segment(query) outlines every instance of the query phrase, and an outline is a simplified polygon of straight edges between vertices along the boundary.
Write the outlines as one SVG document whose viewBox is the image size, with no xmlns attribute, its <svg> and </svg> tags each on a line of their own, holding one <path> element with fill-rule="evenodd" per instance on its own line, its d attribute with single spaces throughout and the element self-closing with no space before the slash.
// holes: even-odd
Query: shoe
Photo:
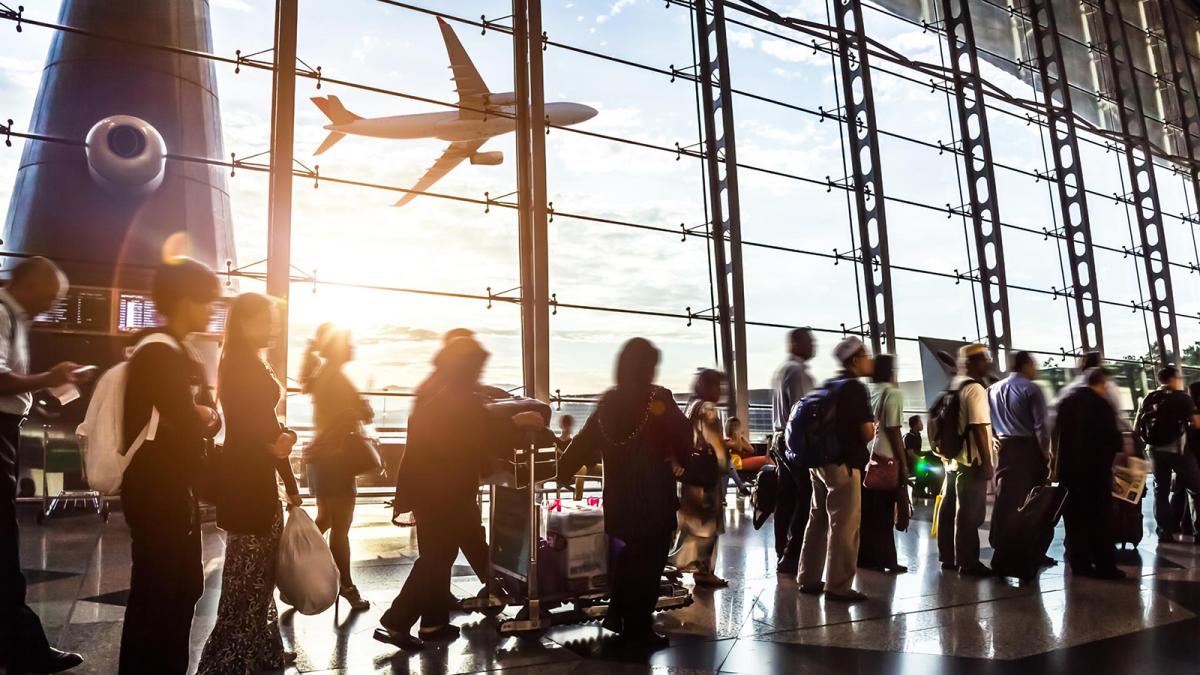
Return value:
<svg viewBox="0 0 1200 675">
<path fill-rule="evenodd" d="M 953 562 L 941 562 L 940 565 L 941 569 L 950 571 L 951 570 L 957 570 L 958 566 Z"/>
<path fill-rule="evenodd" d="M 339 589 L 339 596 L 347 600 L 353 611 L 364 611 L 370 609 L 370 602 L 363 598 L 356 586 L 348 586 Z"/>
<path fill-rule="evenodd" d="M 890 567 L 888 571 L 893 574 L 903 574 L 909 572 L 909 567 L 897 564 Z"/>
<path fill-rule="evenodd" d="M 463 604 L 464 601 L 456 596 L 452 593 L 449 593 L 447 599 L 447 607 L 451 613 L 462 613 L 466 611 Z"/>
<path fill-rule="evenodd" d="M 975 563 L 974 565 L 962 566 L 959 569 L 959 573 L 966 576 L 983 577 L 993 576 L 993 571 L 981 563 Z"/>
<path fill-rule="evenodd" d="M 844 592 L 826 592 L 825 597 L 830 600 L 841 602 L 852 603 L 865 601 L 869 599 L 866 595 L 852 589 Z"/>
<path fill-rule="evenodd" d="M 799 588 L 799 593 L 810 595 L 821 595 L 824 591 L 824 582 L 817 582 L 813 584 L 802 584 Z"/>
<path fill-rule="evenodd" d="M 1057 566 L 1059 561 L 1047 555 L 1042 558 L 1041 566 L 1046 567 L 1052 567 Z"/>
<path fill-rule="evenodd" d="M 628 647 L 643 649 L 661 649 L 669 646 L 669 638 L 650 630 L 649 631 L 634 633 L 622 633 L 618 638 L 622 644 Z"/>
<path fill-rule="evenodd" d="M 373 634 L 373 638 L 377 641 L 390 644 L 406 651 L 417 651 L 422 649 L 424 645 L 423 641 L 403 631 L 396 631 L 382 627 L 376 629 Z"/>
<path fill-rule="evenodd" d="M 451 624 L 446 624 L 433 628 L 426 628 L 422 627 L 418 632 L 419 638 L 424 641 L 435 642 L 450 642 L 456 640 L 460 636 L 461 631 L 458 627 Z"/>
<path fill-rule="evenodd" d="M 83 663 L 83 658 L 80 654 L 62 651 L 52 647 L 39 656 L 27 659 L 19 663 L 15 663 L 10 666 L 9 673 L 31 673 L 40 675 L 63 672 L 75 668 Z"/>
<path fill-rule="evenodd" d="M 725 588 L 729 585 L 728 581 L 712 573 L 694 573 L 693 578 L 696 585 L 711 588 Z"/>
</svg>

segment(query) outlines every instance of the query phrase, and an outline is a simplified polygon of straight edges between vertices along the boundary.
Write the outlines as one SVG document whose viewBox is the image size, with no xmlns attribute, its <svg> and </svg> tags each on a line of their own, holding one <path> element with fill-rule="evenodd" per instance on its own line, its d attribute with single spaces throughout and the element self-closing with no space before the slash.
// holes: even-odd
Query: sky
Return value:
<svg viewBox="0 0 1200 675">
<path fill-rule="evenodd" d="M 422 197 L 397 210 L 394 192 L 296 180 L 292 263 L 323 280 L 475 294 L 518 287 L 516 212 Z M 472 327 L 493 354 L 487 379 L 500 383 L 520 382 L 519 312 L 514 305 L 379 291 L 344 290 L 298 283 L 291 289 L 293 348 L 324 319 L 349 324 L 359 338 L 359 362 L 351 372 L 364 388 L 413 387 L 424 375 L 441 333 L 455 326 Z M 551 290 L 560 302 L 682 314 L 711 307 L 706 240 L 556 217 L 550 225 Z M 433 17 L 373 0 L 301 0 L 298 56 L 326 76 L 453 102 L 446 52 Z M 556 130 L 546 137 L 549 198 L 558 210 L 678 229 L 706 221 L 700 161 Z M 553 47 L 545 52 L 545 100 L 583 102 L 600 112 L 580 128 L 668 147 L 698 142 L 694 85 L 686 81 Z M 561 308 L 552 318 L 552 389 L 567 394 L 595 393 L 610 383 L 613 358 L 622 341 L 637 334 L 655 341 L 663 351 L 662 384 L 683 392 L 696 368 L 715 366 L 712 327 L 708 322 Z M 394 141 L 349 137 L 318 159 L 311 154 L 327 133 L 310 96 L 337 94 L 349 110 L 366 117 L 447 110 L 393 96 L 301 79 L 297 88 L 296 159 L 329 175 L 403 187 L 413 184 L 445 146 L 438 140 Z M 743 249 L 748 320 L 835 330 L 862 323 L 853 263 L 750 246 Z M 689 11 L 649 0 L 544 1 L 544 26 L 551 40 L 666 69 L 693 64 Z M 846 192 L 746 169 L 739 172 L 743 239 L 826 254 L 853 248 Z M 839 123 L 744 95 L 734 97 L 739 162 L 823 181 L 845 176 Z M 736 89 L 804 108 L 834 110 L 839 96 L 830 57 L 773 35 L 731 25 L 731 82 Z M 969 283 L 895 269 L 892 274 L 897 334 L 904 337 L 975 338 L 983 332 L 976 289 Z M 963 219 L 890 201 L 886 204 L 892 265 L 967 274 L 974 254 Z M 921 203 L 957 206 L 965 201 L 955 155 L 886 135 L 880 142 L 886 194 Z M 250 155 L 268 148 L 270 73 L 218 64 L 217 73 L 226 154 Z M 944 93 L 876 71 L 873 84 L 881 130 L 950 145 L 957 132 Z M 31 27 L 18 34 L 0 25 L 0 117 L 12 117 L 18 130 L 28 125 L 50 32 Z M 1072 321 L 1064 298 L 1011 290 L 1014 345 L 1049 351 L 1072 348 Z M 209 0 L 215 53 L 231 56 L 271 47 L 273 1 Z M 1065 254 L 1053 238 L 1004 229 L 1009 284 L 1062 290 Z M 239 264 L 260 260 L 266 253 L 267 177 L 247 171 L 229 179 Z M 1039 232 L 1056 226 L 1057 210 L 1047 182 L 1000 170 L 996 186 L 1002 220 Z M 461 165 L 433 190 L 471 197 L 506 195 L 516 188 L 511 134 L 483 146 L 506 154 L 502 166 Z M 452 24 L 492 92 L 512 89 L 511 37 L 496 31 Z M 989 117 L 996 161 L 1033 171 L 1045 169 L 1040 131 L 1018 119 L 992 113 Z M 864 17 L 868 33 L 910 57 L 937 63 L 945 56 L 935 36 L 871 8 Z M 1133 258 L 1096 252 L 1100 297 L 1122 303 L 1138 301 L 1142 284 Z M 1143 317 L 1130 306 L 1102 310 L 1109 355 L 1146 353 Z M 751 387 L 765 387 L 783 354 L 785 329 L 750 326 L 748 356 Z M 1114 247 L 1131 246 L 1127 209 L 1110 199 L 1089 199 L 1095 241 Z M 1125 193 L 1119 155 L 1088 146 L 1080 149 L 1089 189 Z M 422 1 L 415 4 L 473 19 L 510 14 L 504 0 Z M 1179 311 L 1200 314 L 1200 275 L 1174 273 Z M 1165 212 L 1189 212 L 1181 178 L 1159 171 Z M 1167 238 L 1173 259 L 1195 260 L 1191 228 L 1169 220 Z M 7 204 L 21 147 L 0 148 L 0 204 Z M 1034 98 L 1033 89 L 1012 74 L 984 62 L 984 76 L 1018 96 Z M 819 332 L 814 370 L 819 377 L 831 375 L 836 333 Z M 785 14 L 825 22 L 824 2 L 767 2 Z M 900 379 L 920 378 L 915 342 L 899 343 Z M 26 16 L 54 20 L 58 1 L 26 0 Z M 1180 324 L 1184 345 L 1200 337 L 1200 325 Z"/>
</svg>

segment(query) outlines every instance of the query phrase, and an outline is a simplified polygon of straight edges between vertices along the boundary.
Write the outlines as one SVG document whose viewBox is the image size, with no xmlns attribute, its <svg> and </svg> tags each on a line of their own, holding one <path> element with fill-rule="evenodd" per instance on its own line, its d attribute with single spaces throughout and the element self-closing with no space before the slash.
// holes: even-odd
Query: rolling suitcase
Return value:
<svg viewBox="0 0 1200 675">
<path fill-rule="evenodd" d="M 997 574 L 1014 577 L 1028 581 L 1036 577 L 1053 539 L 1055 528 L 1061 516 L 1068 491 L 1063 487 L 1054 484 L 1034 487 L 1012 520 L 997 547 L 992 562 L 993 569 Z"/>
<path fill-rule="evenodd" d="M 1143 520 L 1140 501 L 1136 504 L 1112 497 L 1111 531 L 1114 544 L 1120 544 L 1122 548 L 1127 544 L 1137 547 L 1143 536 Z"/>
</svg>

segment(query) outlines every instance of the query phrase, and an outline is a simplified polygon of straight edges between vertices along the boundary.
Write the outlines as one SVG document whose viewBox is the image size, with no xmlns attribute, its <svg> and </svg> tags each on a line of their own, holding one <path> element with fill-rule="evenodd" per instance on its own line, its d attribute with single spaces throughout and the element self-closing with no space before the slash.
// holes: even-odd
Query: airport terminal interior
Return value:
<svg viewBox="0 0 1200 675">
<path fill-rule="evenodd" d="M 1200 1 L 1182 0 L 80 0 L 0 0 L 0 282 L 0 675 L 58 672 L 134 675 L 278 673 L 1200 673 L 1200 175 Z M 640 391 L 624 437 L 606 416 Z M 666 507 L 673 532 L 669 562 L 656 516 Z M 687 449 L 651 430 L 679 422 Z M 802 572 L 829 545 L 827 575 Z M 807 532 L 781 518 L 813 510 Z"/>
</svg>

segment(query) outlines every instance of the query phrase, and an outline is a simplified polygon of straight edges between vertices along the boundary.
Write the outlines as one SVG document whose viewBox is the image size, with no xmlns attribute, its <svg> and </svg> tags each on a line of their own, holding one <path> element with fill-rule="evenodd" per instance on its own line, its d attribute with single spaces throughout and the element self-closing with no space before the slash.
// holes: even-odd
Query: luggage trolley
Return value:
<svg viewBox="0 0 1200 675">
<path fill-rule="evenodd" d="M 502 621 L 497 628 L 501 634 L 531 637 L 539 636 L 552 626 L 603 620 L 607 613 L 610 587 L 607 575 L 598 576 L 582 587 L 559 589 L 542 587 L 553 577 L 544 568 L 548 561 L 542 560 L 543 506 L 539 497 L 546 492 L 538 487 L 557 478 L 558 458 L 555 447 L 541 448 L 532 434 L 526 447 L 517 449 L 511 459 L 497 459 L 490 482 L 489 516 L 491 573 L 484 593 L 463 602 L 464 609 L 495 617 L 508 607 L 520 608 L 515 618 Z M 686 607 L 692 603 L 692 596 L 677 572 L 668 572 L 661 581 L 657 612 Z"/>
<path fill-rule="evenodd" d="M 63 443 L 55 444 L 50 437 L 51 425 L 43 425 L 41 436 L 41 446 L 43 457 L 42 488 L 41 507 L 35 517 L 39 525 L 59 511 L 64 511 L 69 507 L 76 507 L 82 504 L 88 506 L 103 522 L 108 522 L 110 512 L 108 502 L 100 492 L 91 489 L 71 490 L 62 489 L 56 496 L 49 495 L 48 475 L 51 468 L 74 469 L 77 461 L 79 470 L 86 481 L 86 468 L 83 462 L 81 447 L 74 443 Z"/>
</svg>

